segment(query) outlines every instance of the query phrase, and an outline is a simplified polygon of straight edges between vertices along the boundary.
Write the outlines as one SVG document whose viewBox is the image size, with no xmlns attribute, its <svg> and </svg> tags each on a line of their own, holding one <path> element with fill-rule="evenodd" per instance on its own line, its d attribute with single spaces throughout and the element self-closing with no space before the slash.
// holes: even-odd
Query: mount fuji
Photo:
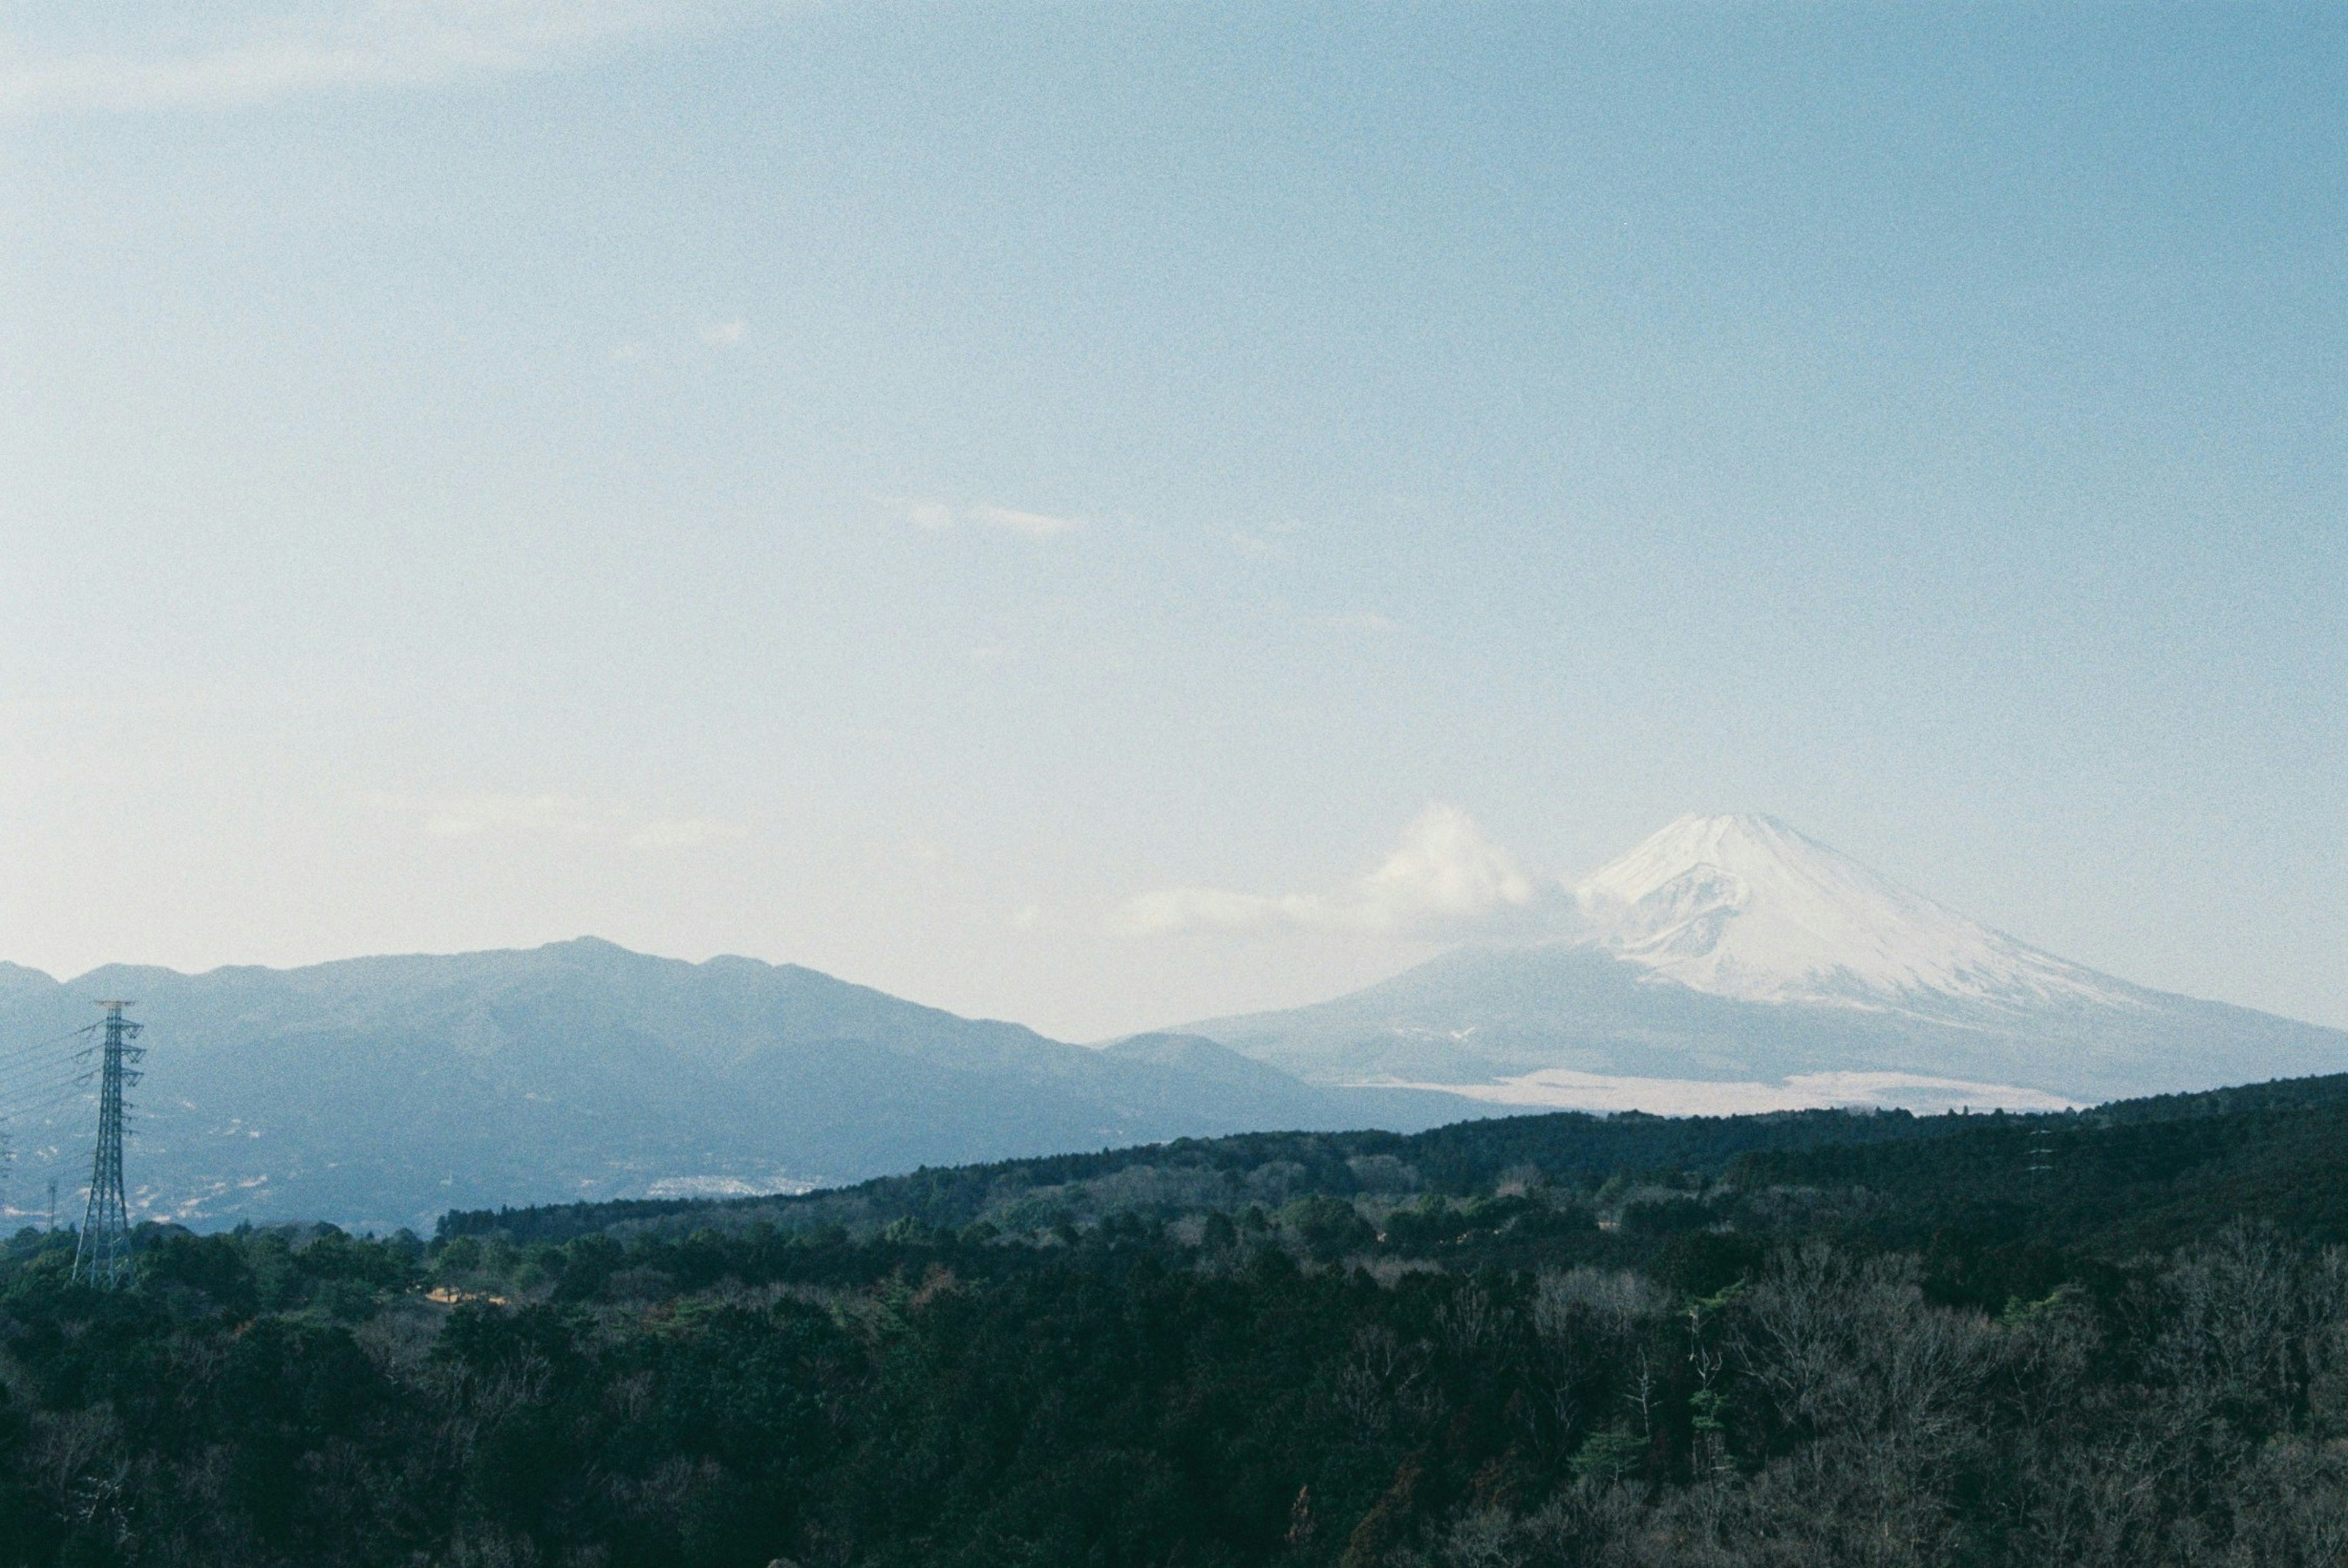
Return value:
<svg viewBox="0 0 2348 1568">
<path fill-rule="evenodd" d="M 1458 948 L 1383 983 L 1321 1005 L 1191 1024 L 1186 1030 L 1319 1083 L 1433 1088 L 1500 1103 L 1717 1113 L 1834 1103 L 2032 1109 L 2338 1070 L 2348 1065 L 2348 1034 L 2252 1010 L 2149 989 L 2063 959 L 1966 918 L 1766 815 L 1683 816 L 1573 887 L 1568 934 L 1532 946 Z"/>
</svg>

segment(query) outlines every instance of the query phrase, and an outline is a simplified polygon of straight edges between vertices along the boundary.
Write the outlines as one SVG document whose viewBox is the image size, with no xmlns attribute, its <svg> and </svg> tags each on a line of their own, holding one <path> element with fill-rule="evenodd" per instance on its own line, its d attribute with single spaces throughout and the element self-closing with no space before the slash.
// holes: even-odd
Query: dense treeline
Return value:
<svg viewBox="0 0 2348 1568">
<path fill-rule="evenodd" d="M 2042 1188 L 2072 1184 L 2084 1151 L 2098 1185 L 2082 1209 L 2090 1229 L 2123 1212 L 2140 1217 L 2183 1203 L 2182 1225 L 2202 1225 L 2193 1195 L 2246 1176 L 2264 1197 L 2287 1202 L 2298 1189 L 2267 1167 L 2302 1157 L 2297 1143 L 2348 1112 L 2348 1074 L 2123 1102 L 2076 1112 L 1935 1116 L 1819 1111 L 1718 1118 L 1554 1113 L 1458 1123 L 1416 1134 L 1270 1132 L 921 1171 L 799 1196 L 729 1200 L 644 1200 L 449 1213 L 441 1219 L 439 1235 L 500 1235 L 519 1243 L 567 1241 L 576 1235 L 772 1225 L 789 1231 L 837 1225 L 862 1235 L 902 1218 L 957 1228 L 982 1220 L 1020 1227 L 1052 1211 L 1086 1221 L 1121 1211 L 1172 1212 L 1286 1201 L 1307 1192 L 1344 1197 L 1397 1191 L 1472 1194 L 1510 1177 L 1589 1186 L 1615 1175 L 1735 1176 L 1751 1183 L 1888 1183 L 1913 1194 L 1920 1181 L 1971 1204 L 2043 1199 Z M 2026 1183 L 2033 1143 L 2045 1138 L 2065 1157 L 2059 1178 Z M 2340 1215 L 2348 1209 L 2329 1192 L 2297 1203 L 2302 1214 Z M 2137 1172 L 2137 1192 L 2113 1193 L 2114 1176 Z M 2260 1153 L 2275 1132 L 2291 1144 L 2268 1160 Z M 2114 1161 L 2109 1150 L 2149 1150 L 2148 1157 Z M 2240 1196 L 2212 1192 L 2210 1202 L 2240 1209 Z M 1802 1164 L 1812 1150 L 1829 1163 Z"/>
<path fill-rule="evenodd" d="M 920 1171 L 794 1197 L 730 1200 L 641 1200 L 450 1213 L 440 1223 L 441 1235 L 502 1235 L 517 1241 L 563 1241 L 589 1232 L 710 1226 L 734 1229 L 763 1221 L 790 1230 L 838 1224 L 858 1232 L 909 1216 L 932 1225 L 964 1226 L 1041 1193 L 1081 1209 L 1131 1207 L 1138 1185 L 1179 1178 L 1187 1203 L 1236 1192 L 1243 1202 L 1310 1191 L 1339 1195 L 1380 1188 L 1385 1172 L 1408 1167 L 1411 1188 L 1462 1194 L 1482 1190 L 1512 1171 L 1555 1182 L 1601 1180 L 1620 1171 L 1713 1175 L 1746 1153 L 1929 1136 L 1943 1119 L 1920 1120 L 1904 1112 L 1860 1115 L 1838 1110 L 1739 1117 L 1672 1119 L 1632 1113 L 1609 1117 L 1566 1112 L 1458 1123 L 1412 1135 L 1385 1132 L 1252 1133 Z"/>
<path fill-rule="evenodd" d="M 102 1296 L 69 1283 L 70 1237 L 20 1234 L 0 1266 L 0 1560 L 9 1563 L 724 1565 L 1273 1564 L 1328 1565 L 2340 1563 L 2348 1561 L 2348 1262 L 2328 1216 L 2285 1195 L 2336 1191 L 2348 1165 L 2337 1094 L 2312 1086 L 2230 1105 L 2049 1129 L 1980 1124 L 1840 1150 L 1746 1152 L 1708 1170 L 1629 1169 L 1551 1180 L 1517 1146 L 1479 1182 L 1440 1186 L 1390 1153 L 1355 1152 L 1272 1204 L 1262 1159 L 1185 1189 L 1147 1161 L 1073 1173 L 956 1226 L 902 1214 L 879 1228 L 622 1226 L 551 1242 L 509 1232 L 356 1239 L 327 1228 L 146 1237 L 135 1289 Z M 1114 1176 L 1149 1201 L 1095 1214 L 1050 1194 Z"/>
<path fill-rule="evenodd" d="M 2165 1245 L 2210 1233 L 2232 1214 L 2257 1214 L 2294 1235 L 2322 1242 L 2348 1241 L 2348 1098 L 2296 1102 L 2269 1099 L 2222 1115 L 2188 1114 L 2161 1119 L 2118 1117 L 2099 1123 L 2081 1118 L 2019 1119 L 2019 1125 L 1987 1118 L 1916 1143 L 1756 1153 L 1740 1158 L 1729 1173 L 1733 1184 L 1750 1190 L 1789 1185 L 1863 1189 L 1898 1195 L 1897 1219 L 1912 1235 L 1951 1224 L 1978 1223 L 1981 1215 L 2011 1205 L 2036 1236 L 2111 1252 Z"/>
</svg>

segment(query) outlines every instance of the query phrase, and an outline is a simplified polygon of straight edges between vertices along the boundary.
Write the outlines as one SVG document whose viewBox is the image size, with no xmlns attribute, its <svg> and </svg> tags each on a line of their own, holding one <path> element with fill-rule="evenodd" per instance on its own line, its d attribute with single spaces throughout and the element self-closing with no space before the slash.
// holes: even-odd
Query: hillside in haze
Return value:
<svg viewBox="0 0 2348 1568">
<path fill-rule="evenodd" d="M 1315 1082 L 1438 1084 L 1508 1103 L 1726 1112 L 1838 1102 L 1907 1104 L 1922 1110 L 1969 1102 L 2031 1109 L 2339 1070 L 2348 1063 L 2348 1034 L 2244 1009 L 2159 992 L 2085 968 L 1968 920 L 1765 815 L 1682 817 L 1578 886 L 1571 934 L 1540 946 L 1458 948 L 1385 982 L 1320 1005 L 1194 1023 L 1186 1029 Z"/>
<path fill-rule="evenodd" d="M 287 971 L 240 967 L 191 976 L 153 968 L 103 968 L 68 984 L 13 966 L 0 984 L 0 1044 L 16 1171 L 9 1203 L 20 1217 L 40 1211 L 42 1176 L 58 1175 L 70 1216 L 86 1175 L 94 1111 L 72 1083 L 71 1031 L 92 1020 L 91 997 L 136 998 L 149 1050 L 126 1163 L 134 1212 L 203 1224 L 250 1218 L 328 1218 L 351 1225 L 423 1225 L 449 1206 L 680 1193 L 771 1191 L 932 1165 L 1277 1126 L 1427 1125 L 1459 1116 L 1464 1102 L 1447 1095 L 1389 1097 L 1316 1088 L 1202 1040 L 1147 1036 L 1104 1051 L 1056 1042 L 1015 1024 L 963 1019 L 804 968 L 730 957 L 690 965 L 585 938 L 531 950 L 354 959 Z"/>
</svg>

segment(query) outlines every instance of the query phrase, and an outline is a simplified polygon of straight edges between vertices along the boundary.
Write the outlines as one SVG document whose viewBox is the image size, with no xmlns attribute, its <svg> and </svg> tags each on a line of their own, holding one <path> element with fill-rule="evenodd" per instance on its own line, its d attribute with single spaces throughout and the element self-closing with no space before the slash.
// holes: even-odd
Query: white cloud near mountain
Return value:
<svg viewBox="0 0 2348 1568">
<path fill-rule="evenodd" d="M 28 26 L 21 13 L 0 40 L 0 118 L 57 113 L 238 108 L 347 87 L 421 87 L 465 76 L 504 74 L 553 67 L 588 46 L 622 36 L 672 28 L 715 7 L 638 0 L 367 0 L 364 3 L 155 8 L 117 7 L 102 28 L 76 21 L 72 7 L 53 7 L 40 26 Z"/>
<path fill-rule="evenodd" d="M 1113 924 L 1128 935 L 1154 935 L 1192 930 L 1244 930 L 1287 927 L 1357 932 L 1365 935 L 1446 938 L 1525 930 L 1572 907 L 1555 883 L 1529 876 L 1462 810 L 1437 803 L 1428 804 L 1406 828 L 1400 843 L 1376 867 L 1338 892 L 1261 895 L 1211 888 L 1175 887 L 1138 895 L 1119 907 Z"/>
</svg>

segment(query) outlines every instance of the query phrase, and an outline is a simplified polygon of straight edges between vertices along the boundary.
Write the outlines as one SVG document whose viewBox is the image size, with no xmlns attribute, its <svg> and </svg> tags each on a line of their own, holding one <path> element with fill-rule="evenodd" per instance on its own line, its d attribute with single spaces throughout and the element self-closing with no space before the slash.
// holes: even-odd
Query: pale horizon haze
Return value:
<svg viewBox="0 0 2348 1568">
<path fill-rule="evenodd" d="M 67 978 L 110 961 L 197 968 L 602 938 L 666 956 L 755 955 L 1076 1040 L 1334 996 L 1478 936 L 1521 933 L 1559 889 L 1684 813 L 1766 812 L 1979 922 L 2135 983 L 2348 1026 L 2348 7 L 1593 5 L 304 3 L 0 6 L 0 956 Z"/>
</svg>

